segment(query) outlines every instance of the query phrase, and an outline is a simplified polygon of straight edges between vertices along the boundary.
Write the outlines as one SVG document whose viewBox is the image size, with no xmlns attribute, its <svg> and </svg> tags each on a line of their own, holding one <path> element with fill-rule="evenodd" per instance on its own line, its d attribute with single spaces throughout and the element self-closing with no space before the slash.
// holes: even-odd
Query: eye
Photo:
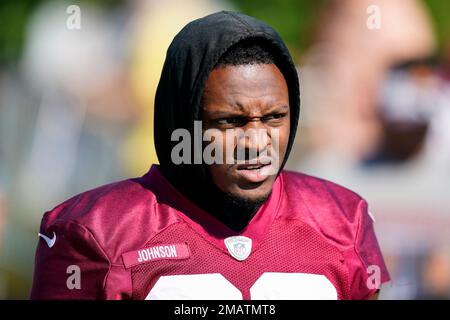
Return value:
<svg viewBox="0 0 450 320">
<path fill-rule="evenodd" d="M 227 118 L 219 119 L 218 118 L 217 123 L 221 125 L 238 125 L 240 126 L 245 125 L 246 121 L 247 122 L 246 118 L 242 117 L 229 117 L 231 118 Z"/>
<path fill-rule="evenodd" d="M 262 118 L 261 120 L 265 122 L 268 121 L 279 120 L 285 117 L 286 115 L 286 113 L 272 113 L 274 114 L 270 114 L 263 117 Z"/>
</svg>

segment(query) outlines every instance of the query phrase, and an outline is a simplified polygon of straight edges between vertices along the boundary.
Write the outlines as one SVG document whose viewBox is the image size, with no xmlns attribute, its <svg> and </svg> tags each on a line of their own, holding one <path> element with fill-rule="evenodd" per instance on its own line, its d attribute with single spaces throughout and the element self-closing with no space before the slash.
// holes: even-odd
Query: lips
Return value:
<svg viewBox="0 0 450 320">
<path fill-rule="evenodd" d="M 269 163 L 262 164 L 258 162 L 259 163 L 253 164 L 241 164 L 237 166 L 237 174 L 241 177 L 249 182 L 255 183 L 259 183 L 265 181 L 269 176 L 273 174 L 273 164 Z"/>
</svg>

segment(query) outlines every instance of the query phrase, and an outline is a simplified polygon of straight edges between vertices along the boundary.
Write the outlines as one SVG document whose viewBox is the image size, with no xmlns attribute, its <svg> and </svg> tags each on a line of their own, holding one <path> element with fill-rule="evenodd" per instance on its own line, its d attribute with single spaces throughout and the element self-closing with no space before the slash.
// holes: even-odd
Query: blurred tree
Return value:
<svg viewBox="0 0 450 320">
<path fill-rule="evenodd" d="M 241 12 L 255 17 L 264 21 L 275 28 L 278 31 L 288 47 L 295 61 L 297 61 L 313 40 L 316 23 L 319 19 L 320 10 L 322 6 L 326 2 L 325 0 L 311 1 L 285 0 L 264 0 L 260 1 L 248 0 L 230 0 Z"/>
<path fill-rule="evenodd" d="M 0 25 L 0 64 L 2 64 L 14 61 L 19 57 L 21 47 L 24 40 L 26 27 L 29 18 L 34 9 L 41 3 L 44 1 L 40 0 L 35 1 L 31 0 L 25 0 L 19 1 L 8 0 L 0 2 L 0 21 L 2 21 Z"/>
<path fill-rule="evenodd" d="M 437 36 L 440 51 L 442 54 L 442 50 L 445 50 L 446 46 L 448 46 L 450 42 L 450 1 L 436 0 L 424 0 L 430 11 L 435 27 L 435 31 Z"/>
</svg>

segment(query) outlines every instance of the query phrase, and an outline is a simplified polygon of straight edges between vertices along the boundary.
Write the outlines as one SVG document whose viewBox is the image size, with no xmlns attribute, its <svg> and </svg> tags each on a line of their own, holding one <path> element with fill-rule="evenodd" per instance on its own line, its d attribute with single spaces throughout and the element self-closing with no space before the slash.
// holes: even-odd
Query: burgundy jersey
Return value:
<svg viewBox="0 0 450 320">
<path fill-rule="evenodd" d="M 366 202 L 353 192 L 330 182 L 298 173 L 283 171 L 276 180 L 269 198 L 243 230 L 237 233 L 192 203 L 171 185 L 155 165 L 143 177 L 114 183 L 86 192 L 66 201 L 44 215 L 41 226 L 31 299 L 351 299 L 366 299 L 374 294 L 379 284 L 388 281 L 389 277 L 374 233 L 372 221 Z"/>
</svg>

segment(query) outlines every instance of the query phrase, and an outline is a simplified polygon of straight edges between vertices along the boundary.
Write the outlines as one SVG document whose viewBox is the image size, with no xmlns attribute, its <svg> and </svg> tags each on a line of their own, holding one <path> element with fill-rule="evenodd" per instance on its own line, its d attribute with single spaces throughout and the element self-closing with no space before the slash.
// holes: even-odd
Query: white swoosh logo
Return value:
<svg viewBox="0 0 450 320">
<path fill-rule="evenodd" d="M 45 235 L 40 233 L 38 233 L 38 236 L 44 239 L 46 242 L 49 248 L 53 247 L 56 241 L 56 235 L 54 231 L 53 233 L 53 238 L 51 239 Z"/>
</svg>

